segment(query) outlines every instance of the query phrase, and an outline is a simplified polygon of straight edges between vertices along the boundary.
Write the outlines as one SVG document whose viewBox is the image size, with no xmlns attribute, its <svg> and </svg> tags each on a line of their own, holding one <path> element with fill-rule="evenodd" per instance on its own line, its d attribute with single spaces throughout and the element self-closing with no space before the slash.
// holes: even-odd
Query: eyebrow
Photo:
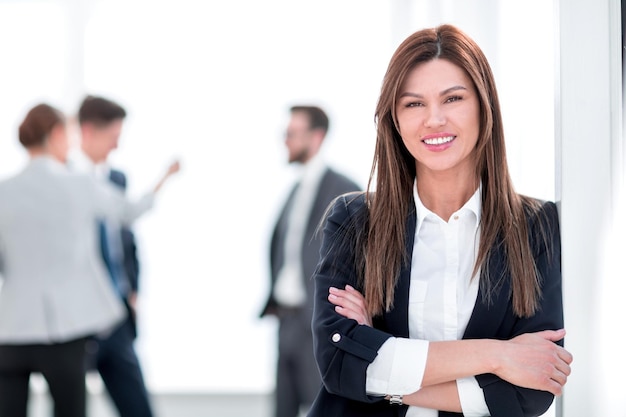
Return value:
<svg viewBox="0 0 626 417">
<path fill-rule="evenodd" d="M 442 91 L 439 95 L 442 96 L 458 90 L 467 90 L 467 88 L 463 86 L 459 85 L 457 85 L 446 89 Z M 424 97 L 420 94 L 408 92 L 404 92 L 398 97 L 400 98 L 408 96 L 418 98 L 422 98 Z"/>
</svg>

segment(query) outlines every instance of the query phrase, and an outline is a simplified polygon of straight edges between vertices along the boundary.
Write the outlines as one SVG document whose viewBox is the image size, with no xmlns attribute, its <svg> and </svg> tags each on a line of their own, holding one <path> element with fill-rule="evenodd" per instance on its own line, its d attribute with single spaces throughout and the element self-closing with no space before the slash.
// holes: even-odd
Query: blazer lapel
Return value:
<svg viewBox="0 0 626 417">
<path fill-rule="evenodd" d="M 498 333 L 498 329 L 506 316 L 506 311 L 509 306 L 510 291 L 511 291 L 509 274 L 501 272 L 506 270 L 506 261 L 503 246 L 500 244 L 493 250 L 488 267 L 488 278 L 491 284 L 490 293 L 490 297 L 487 296 L 485 286 L 481 283 L 475 305 L 463 338 L 466 339 L 492 337 Z"/>
<path fill-rule="evenodd" d="M 491 294 L 488 298 L 485 293 L 485 286 L 481 284 L 473 311 L 463 337 L 464 339 L 473 338 L 493 337 L 507 315 L 505 311 L 509 308 L 510 286 L 510 278 L 508 274 L 502 275 L 501 271 L 505 270 L 506 261 L 502 245 L 497 245 L 493 251 L 488 266 L 488 275 L 491 282 Z M 394 305 L 392 310 L 384 315 L 384 325 L 392 335 L 403 337 L 409 337 L 408 317 L 410 277 L 411 273 L 412 251 L 414 243 L 416 223 L 415 211 L 413 207 L 407 219 L 406 246 L 408 253 L 407 262 L 403 264 L 395 290 Z"/>
<path fill-rule="evenodd" d="M 407 261 L 402 265 L 399 277 L 395 289 L 394 304 L 393 308 L 385 317 L 385 322 L 389 332 L 396 336 L 409 338 L 408 314 L 409 306 L 409 295 L 412 257 L 415 233 L 416 225 L 416 216 L 414 206 L 410 211 L 407 221 L 405 244 L 407 252 Z"/>
</svg>

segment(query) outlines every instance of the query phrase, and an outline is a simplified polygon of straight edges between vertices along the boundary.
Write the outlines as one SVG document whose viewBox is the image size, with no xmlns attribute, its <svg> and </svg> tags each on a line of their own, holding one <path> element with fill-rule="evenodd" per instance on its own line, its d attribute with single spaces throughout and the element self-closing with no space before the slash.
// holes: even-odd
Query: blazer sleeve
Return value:
<svg viewBox="0 0 626 417">
<path fill-rule="evenodd" d="M 124 225 L 129 225 L 134 221 L 153 207 L 155 199 L 155 195 L 153 191 L 147 193 L 137 200 L 132 201 L 127 198 L 122 190 L 117 186 L 109 182 L 102 181 L 98 181 L 88 176 L 82 176 L 86 183 L 87 195 L 91 195 L 91 203 L 94 211 L 98 216 L 118 221 Z"/>
<path fill-rule="evenodd" d="M 359 193 L 340 196 L 331 204 L 329 214 L 324 224 L 319 266 L 313 276 L 315 283 L 312 325 L 315 356 L 325 389 L 330 393 L 346 398 L 363 402 L 375 402 L 383 399 L 379 397 L 374 397 L 366 395 L 366 369 L 376 356 L 379 348 L 391 335 L 371 327 L 360 325 L 354 320 L 342 317 L 334 310 L 334 306 L 328 301 L 329 287 L 344 288 L 348 283 L 358 289 L 354 244 L 346 232 L 350 223 L 356 221 L 365 208 L 363 195 Z"/>
<path fill-rule="evenodd" d="M 507 335 L 503 333 L 497 334 L 498 338 L 509 339 L 525 333 L 559 329 L 564 327 L 561 278 L 561 254 L 559 220 L 556 205 L 551 202 L 545 202 L 538 213 L 529 220 L 531 245 L 540 279 L 541 291 L 540 305 L 536 314 L 528 318 L 515 317 L 509 306 L 506 317 L 500 327 Z M 554 400 L 554 396 L 548 392 L 529 389 L 515 386 L 492 374 L 484 374 L 476 377 L 480 385 L 483 389 L 486 401 L 492 416 L 521 417 L 541 415 L 548 409 Z M 558 345 L 563 345 L 563 341 L 559 341 Z"/>
</svg>

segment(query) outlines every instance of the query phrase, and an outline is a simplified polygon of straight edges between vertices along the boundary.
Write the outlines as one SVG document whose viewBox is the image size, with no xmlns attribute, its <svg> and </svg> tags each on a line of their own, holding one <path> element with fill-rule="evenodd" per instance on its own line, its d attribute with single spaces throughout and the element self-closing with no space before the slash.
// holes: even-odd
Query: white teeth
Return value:
<svg viewBox="0 0 626 417">
<path fill-rule="evenodd" d="M 441 137 L 437 138 L 425 139 L 423 142 L 429 145 L 438 145 L 450 142 L 454 139 L 454 136 L 450 136 L 446 137 Z"/>
</svg>

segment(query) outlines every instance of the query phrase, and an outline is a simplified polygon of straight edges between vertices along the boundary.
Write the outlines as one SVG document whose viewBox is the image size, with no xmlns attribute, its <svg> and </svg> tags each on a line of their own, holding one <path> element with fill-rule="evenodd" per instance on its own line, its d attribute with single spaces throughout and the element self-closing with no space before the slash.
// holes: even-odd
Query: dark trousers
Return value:
<svg viewBox="0 0 626 417">
<path fill-rule="evenodd" d="M 134 346 L 135 334 L 133 321 L 127 317 L 108 337 L 91 340 L 88 345 L 88 363 L 90 369 L 97 369 L 113 402 L 119 413 L 120 417 L 152 417 L 153 413 L 138 358 Z"/>
<path fill-rule="evenodd" d="M 85 338 L 54 344 L 0 345 L 0 417 L 26 417 L 29 388 L 29 380 L 31 372 L 37 372 L 42 374 L 46 381 L 54 404 L 54 417 L 86 417 L 86 407 L 85 370 L 84 362 L 85 348 Z"/>
<path fill-rule="evenodd" d="M 288 312 L 279 310 L 278 358 L 277 365 L 277 373 L 275 397 L 275 417 L 297 417 L 300 411 L 308 411 L 314 400 L 321 386 L 321 378 L 314 358 L 312 336 L 310 324 L 310 317 L 303 310 L 295 309 Z"/>
</svg>

